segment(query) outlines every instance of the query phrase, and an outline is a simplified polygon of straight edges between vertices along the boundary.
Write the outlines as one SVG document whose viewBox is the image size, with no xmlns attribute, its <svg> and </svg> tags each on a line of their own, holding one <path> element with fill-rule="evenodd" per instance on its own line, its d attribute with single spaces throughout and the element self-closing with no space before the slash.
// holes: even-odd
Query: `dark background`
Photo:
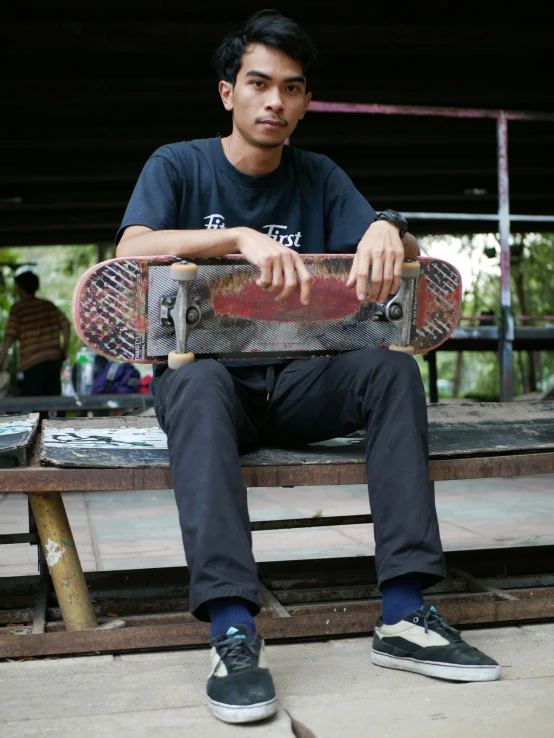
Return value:
<svg viewBox="0 0 554 738">
<path fill-rule="evenodd" d="M 0 168 L 0 246 L 112 242 L 137 177 L 147 157 L 162 143 L 230 133 L 230 121 L 220 102 L 210 57 L 221 38 L 241 25 L 244 18 L 265 5 L 251 2 L 194 3 L 172 0 L 115 0 L 109 4 L 30 1 L 12 9 L 3 18 Z M 554 6 L 523 4 L 510 13 L 495 4 L 422 2 L 406 7 L 393 3 L 372 5 L 346 2 L 280 2 L 276 7 L 305 25 L 319 47 L 322 62 L 313 97 L 320 101 L 490 108 L 554 112 L 551 56 Z M 325 153 L 343 167 L 376 209 L 494 213 L 497 209 L 496 121 L 333 114 L 309 112 L 291 142 L 309 150 Z M 511 208 L 513 213 L 553 214 L 554 193 L 554 122 L 513 122 L 509 124 Z M 484 231 L 495 224 L 415 222 L 409 228 L 415 233 Z M 531 230 L 552 230 L 552 225 L 537 224 Z"/>
</svg>

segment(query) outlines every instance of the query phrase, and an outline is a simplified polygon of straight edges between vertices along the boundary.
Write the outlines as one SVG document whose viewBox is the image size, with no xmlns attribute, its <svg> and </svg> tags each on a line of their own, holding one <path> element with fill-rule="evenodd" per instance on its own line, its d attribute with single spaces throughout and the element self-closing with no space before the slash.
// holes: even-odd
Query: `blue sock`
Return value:
<svg viewBox="0 0 554 738">
<path fill-rule="evenodd" d="M 421 608 L 423 604 L 423 600 L 421 582 L 421 575 L 418 573 L 410 573 L 386 581 L 381 585 L 383 616 L 383 623 L 391 625 L 397 623 L 415 610 Z"/>
<path fill-rule="evenodd" d="M 252 615 L 242 599 L 238 598 L 221 598 L 208 601 L 207 606 L 211 622 L 210 637 L 212 639 L 226 632 L 229 627 L 240 624 L 245 625 L 250 630 L 252 634 L 256 634 L 256 628 Z"/>
</svg>

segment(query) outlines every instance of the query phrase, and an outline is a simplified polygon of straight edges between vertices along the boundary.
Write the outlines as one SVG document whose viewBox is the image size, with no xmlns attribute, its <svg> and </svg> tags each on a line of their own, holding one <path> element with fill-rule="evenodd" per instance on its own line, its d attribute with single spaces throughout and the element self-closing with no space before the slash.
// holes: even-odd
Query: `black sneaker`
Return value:
<svg viewBox="0 0 554 738">
<path fill-rule="evenodd" d="M 464 642 L 458 630 L 451 626 L 438 614 L 433 606 L 426 604 L 421 609 L 415 611 L 398 623 L 391 625 L 384 625 L 380 618 L 376 624 L 373 641 L 372 662 L 376 665 L 415 672 L 429 676 L 450 680 L 468 682 L 497 680 L 500 675 L 500 667 L 496 661 Z"/>
<path fill-rule="evenodd" d="M 265 657 L 265 643 L 259 635 L 253 635 L 245 625 L 237 625 L 229 628 L 226 633 L 215 638 L 211 642 L 212 671 L 207 683 L 207 693 L 208 705 L 213 714 L 222 721 L 233 723 L 243 723 L 261 720 L 273 715 L 277 709 L 277 700 L 274 686 Z"/>
</svg>

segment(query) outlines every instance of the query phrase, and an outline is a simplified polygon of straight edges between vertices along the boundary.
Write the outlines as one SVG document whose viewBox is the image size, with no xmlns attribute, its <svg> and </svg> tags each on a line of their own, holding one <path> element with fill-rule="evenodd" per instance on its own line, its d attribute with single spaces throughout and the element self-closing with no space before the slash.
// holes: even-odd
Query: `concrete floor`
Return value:
<svg viewBox="0 0 554 738">
<path fill-rule="evenodd" d="M 279 695 L 280 709 L 274 720 L 249 726 L 229 726 L 214 719 L 204 705 L 204 690 L 208 667 L 207 649 L 124 655 L 50 659 L 17 663 L 0 663 L 0 735 L 4 738 L 47 738 L 75 734 L 82 738 L 162 738 L 190 736 L 197 738 L 223 738 L 235 736 L 292 738 L 290 715 L 310 729 L 316 738 L 550 738 L 554 733 L 554 623 L 466 632 L 466 639 L 500 661 L 504 671 L 499 682 L 465 685 L 437 681 L 422 676 L 379 668 L 370 663 L 368 638 L 360 638 L 268 646 L 268 657 Z"/>
<path fill-rule="evenodd" d="M 173 490 L 154 491 L 65 493 L 64 500 L 84 570 L 91 571 L 182 566 L 185 562 Z M 554 474 L 500 479 L 454 481 L 436 483 L 436 501 L 444 550 L 478 549 L 507 546 L 554 545 Z M 374 552 L 372 525 L 351 525 L 286 531 L 260 531 L 253 534 L 254 553 L 257 561 L 368 555 Z M 247 492 L 251 520 L 263 520 L 320 515 L 358 514 L 370 512 L 366 485 L 345 485 L 341 486 L 251 489 Z M 19 544 L 0 547 L 0 576 L 33 574 L 37 572 L 36 553 L 33 546 Z M 27 501 L 24 494 L 0 494 L 0 533 L 27 532 Z"/>
<path fill-rule="evenodd" d="M 374 667 L 370 662 L 368 638 L 268 645 L 268 655 L 282 707 L 274 720 L 253 726 L 228 726 L 214 719 L 204 705 L 205 681 L 210 668 L 206 649 L 124 655 L 45 659 L 15 663 L 0 662 L 0 738 L 39 738 L 77 733 L 82 738 L 106 738 L 186 736 L 213 738 L 237 736 L 292 737 L 290 714 L 310 729 L 317 738 L 474 738 L 554 738 L 554 623 L 467 631 L 466 639 L 501 662 L 504 671 L 500 682 L 464 685 L 439 682 L 421 676 Z M 63 495 L 85 570 L 100 570 L 184 565 L 184 558 L 172 491 L 71 494 Z M 506 479 L 437 483 L 436 496 L 443 543 L 446 550 L 554 543 L 554 474 Z M 342 527 L 253 533 L 256 560 L 365 555 L 373 552 L 372 526 Z M 253 520 L 368 512 L 367 492 L 364 486 L 250 490 L 249 509 Z M 31 545 L 0 546 L 0 576 L 35 574 L 37 554 Z M 0 533 L 26 532 L 26 498 L 22 495 L 0 495 Z"/>
</svg>

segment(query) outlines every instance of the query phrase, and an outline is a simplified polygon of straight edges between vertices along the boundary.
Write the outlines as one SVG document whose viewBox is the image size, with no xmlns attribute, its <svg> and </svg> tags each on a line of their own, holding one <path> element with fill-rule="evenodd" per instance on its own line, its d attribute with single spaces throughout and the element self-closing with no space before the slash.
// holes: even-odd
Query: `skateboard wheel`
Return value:
<svg viewBox="0 0 554 738">
<path fill-rule="evenodd" d="M 178 262 L 172 264 L 170 268 L 171 272 L 171 278 L 176 281 L 181 281 L 186 282 L 194 280 L 196 278 L 198 269 L 197 265 L 192 263 L 182 263 Z"/>
<path fill-rule="evenodd" d="M 392 344 L 389 346 L 389 350 L 396 351 L 409 354 L 409 355 L 413 356 L 415 352 L 414 351 L 414 347 L 412 346 L 401 346 L 396 344 Z"/>
<path fill-rule="evenodd" d="M 175 370 L 185 365 L 193 363 L 195 359 L 194 353 L 188 352 L 183 354 L 175 351 L 171 351 L 168 355 L 168 365 L 170 369 Z"/>
<path fill-rule="evenodd" d="M 416 261 L 412 262 L 404 262 L 402 268 L 402 273 L 401 275 L 403 279 L 418 278 L 421 272 L 421 266 L 419 262 Z"/>
</svg>

